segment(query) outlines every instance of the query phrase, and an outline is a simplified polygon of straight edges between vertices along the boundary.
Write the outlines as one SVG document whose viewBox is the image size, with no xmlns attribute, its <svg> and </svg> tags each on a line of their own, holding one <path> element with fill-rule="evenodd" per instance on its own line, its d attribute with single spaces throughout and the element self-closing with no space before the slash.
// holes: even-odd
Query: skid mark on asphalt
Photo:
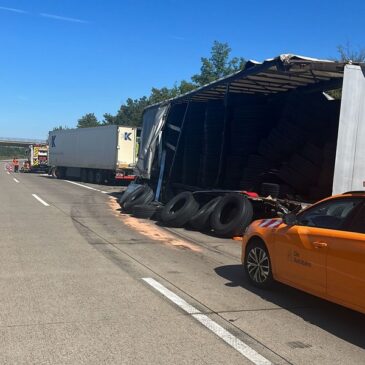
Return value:
<svg viewBox="0 0 365 365">
<path fill-rule="evenodd" d="M 120 220 L 126 225 L 141 234 L 153 240 L 158 241 L 164 244 L 176 247 L 184 248 L 189 249 L 195 252 L 202 252 L 201 248 L 185 240 L 180 239 L 164 230 L 160 229 L 160 228 L 150 221 L 141 221 L 140 219 L 136 218 L 126 215 L 121 214 L 119 210 L 120 206 L 115 198 L 110 198 L 109 203 L 110 208 L 113 210 L 115 216 Z"/>
<path fill-rule="evenodd" d="M 142 278 L 144 281 L 167 298 L 199 322 L 246 358 L 256 365 L 271 365 L 272 363 L 249 346 L 240 340 L 206 315 L 201 313 L 198 309 L 188 303 L 183 299 L 152 278 Z"/>
</svg>

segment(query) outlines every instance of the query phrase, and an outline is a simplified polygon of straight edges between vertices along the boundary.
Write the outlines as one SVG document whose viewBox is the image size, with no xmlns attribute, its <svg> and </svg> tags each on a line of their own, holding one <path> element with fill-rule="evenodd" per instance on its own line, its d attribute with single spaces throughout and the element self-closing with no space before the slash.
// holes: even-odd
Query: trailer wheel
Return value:
<svg viewBox="0 0 365 365">
<path fill-rule="evenodd" d="M 53 176 L 58 179 L 62 179 L 64 178 L 66 174 L 65 173 L 65 168 L 59 167 L 55 167 L 53 171 L 52 177 Z"/>
<path fill-rule="evenodd" d="M 163 209 L 161 213 L 161 219 L 164 224 L 175 227 L 180 227 L 186 224 L 189 220 L 191 216 L 195 215 L 199 208 L 198 204 L 194 198 L 192 192 L 182 192 L 169 201 Z"/>
<path fill-rule="evenodd" d="M 93 169 L 89 169 L 87 173 L 87 182 L 90 183 L 94 183 L 94 171 Z"/>
<path fill-rule="evenodd" d="M 50 174 L 53 178 L 57 179 L 56 169 L 58 169 L 56 167 L 52 167 L 50 173 Z"/>
<path fill-rule="evenodd" d="M 196 214 L 189 220 L 189 225 L 193 228 L 197 230 L 202 230 L 200 231 L 208 230 L 210 227 L 210 217 L 215 208 L 222 199 L 221 195 L 218 197 L 214 198 L 200 208 Z"/>
<path fill-rule="evenodd" d="M 253 208 L 251 202 L 243 195 L 234 193 L 224 196 L 222 200 L 218 203 L 210 217 L 210 223 L 212 228 L 217 235 L 225 237 L 241 236 L 244 230 L 252 220 L 253 214 Z"/>
<path fill-rule="evenodd" d="M 122 204 L 122 208 L 125 212 L 129 213 L 132 211 L 132 207 L 135 205 L 148 204 L 153 201 L 154 195 L 153 191 L 149 186 L 145 185 L 140 188 L 137 189 L 130 193 L 123 203 Z"/>
<path fill-rule="evenodd" d="M 105 179 L 103 171 L 99 170 L 97 170 L 95 174 L 95 183 L 99 185 L 103 184 Z"/>
<path fill-rule="evenodd" d="M 85 183 L 87 182 L 88 178 L 88 173 L 87 169 L 81 169 L 81 181 Z"/>
</svg>

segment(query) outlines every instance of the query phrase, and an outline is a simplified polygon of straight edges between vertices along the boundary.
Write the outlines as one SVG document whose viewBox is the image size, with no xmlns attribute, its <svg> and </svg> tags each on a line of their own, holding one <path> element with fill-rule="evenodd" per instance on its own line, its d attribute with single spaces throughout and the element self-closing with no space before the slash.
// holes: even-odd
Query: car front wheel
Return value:
<svg viewBox="0 0 365 365">
<path fill-rule="evenodd" d="M 272 271 L 270 257 L 267 249 L 265 245 L 262 241 L 258 240 L 254 240 L 248 244 L 246 252 L 244 266 L 247 277 L 250 282 L 255 286 L 261 288 L 266 288 L 270 287 L 273 281 Z"/>
</svg>

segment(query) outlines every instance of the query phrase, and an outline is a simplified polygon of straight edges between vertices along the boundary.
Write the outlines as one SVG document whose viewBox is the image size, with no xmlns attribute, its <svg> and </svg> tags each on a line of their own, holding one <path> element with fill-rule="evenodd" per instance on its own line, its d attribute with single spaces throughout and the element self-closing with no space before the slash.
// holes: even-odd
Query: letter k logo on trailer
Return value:
<svg viewBox="0 0 365 365">
<path fill-rule="evenodd" d="M 51 147 L 56 147 L 55 142 L 56 136 L 54 135 L 55 136 L 51 136 Z"/>
<path fill-rule="evenodd" d="M 131 136 L 130 138 L 131 134 L 130 132 L 125 132 L 124 135 L 124 140 L 126 140 L 127 142 L 127 140 L 131 141 Z"/>
</svg>

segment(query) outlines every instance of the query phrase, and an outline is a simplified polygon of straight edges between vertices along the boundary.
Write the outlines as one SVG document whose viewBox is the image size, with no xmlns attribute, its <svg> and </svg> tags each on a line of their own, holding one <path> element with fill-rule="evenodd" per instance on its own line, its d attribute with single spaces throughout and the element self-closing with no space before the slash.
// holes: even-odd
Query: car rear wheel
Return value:
<svg viewBox="0 0 365 365">
<path fill-rule="evenodd" d="M 250 242 L 246 251 L 244 266 L 247 277 L 251 284 L 257 287 L 262 288 L 266 288 L 270 287 L 273 282 L 272 270 L 270 257 L 267 249 L 264 243 L 258 240 Z"/>
</svg>

